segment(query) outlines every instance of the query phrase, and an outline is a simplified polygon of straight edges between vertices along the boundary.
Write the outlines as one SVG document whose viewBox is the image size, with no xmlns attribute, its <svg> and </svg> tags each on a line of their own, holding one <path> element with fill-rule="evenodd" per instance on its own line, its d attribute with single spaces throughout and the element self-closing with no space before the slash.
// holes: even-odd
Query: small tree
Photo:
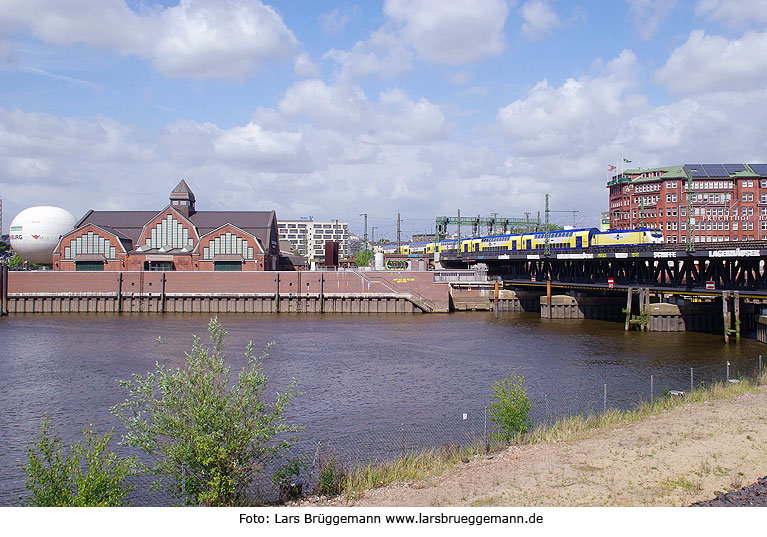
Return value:
<svg viewBox="0 0 767 537">
<path fill-rule="evenodd" d="M 157 362 L 155 371 L 144 378 L 135 374 L 132 381 L 118 381 L 129 393 L 129 399 L 112 409 L 128 428 L 123 443 L 139 448 L 151 457 L 153 464 L 145 468 L 158 476 L 170 477 L 171 492 L 206 505 L 241 505 L 247 502 L 247 494 L 254 479 L 266 463 L 288 449 L 297 438 L 276 439 L 280 434 L 300 431 L 299 427 L 285 424 L 284 409 L 297 393 L 295 378 L 284 393 L 278 393 L 273 403 L 264 402 L 263 395 L 268 383 L 261 363 L 268 355 L 266 351 L 259 357 L 253 357 L 251 341 L 245 353 L 245 364 L 235 383 L 230 383 L 230 368 L 226 365 L 223 351 L 224 329 L 215 317 L 208 325 L 211 347 L 205 347 L 195 335 L 191 353 L 186 353 L 186 365 L 179 369 L 166 369 Z"/>
<path fill-rule="evenodd" d="M 10 259 L 7 265 L 11 268 L 17 268 L 23 266 L 24 262 L 24 261 L 18 254 L 14 254 Z"/>
<path fill-rule="evenodd" d="M 68 449 L 64 448 L 61 438 L 50 431 L 50 425 L 47 419 L 42 422 L 40 440 L 32 447 L 28 448 L 28 463 L 22 467 L 27 475 L 26 486 L 32 493 L 26 504 L 36 506 L 119 506 L 127 504 L 126 497 L 133 488 L 125 482 L 127 476 L 131 474 L 135 462 L 131 459 L 119 458 L 107 448 L 112 436 L 111 432 L 100 438 L 94 435 L 91 426 L 84 428 L 85 443 L 72 446 Z"/>
<path fill-rule="evenodd" d="M 491 387 L 493 392 L 493 401 L 490 406 L 489 418 L 501 430 L 494 435 L 502 441 L 510 442 L 516 437 L 526 432 L 530 426 L 530 420 L 529 415 L 531 407 L 531 403 L 524 386 L 524 377 L 513 375 L 508 378 L 496 381 Z"/>
<path fill-rule="evenodd" d="M 365 267 L 370 265 L 370 262 L 374 255 L 374 252 L 370 250 L 365 250 L 358 253 L 355 257 L 355 265 L 359 267 Z"/>
</svg>

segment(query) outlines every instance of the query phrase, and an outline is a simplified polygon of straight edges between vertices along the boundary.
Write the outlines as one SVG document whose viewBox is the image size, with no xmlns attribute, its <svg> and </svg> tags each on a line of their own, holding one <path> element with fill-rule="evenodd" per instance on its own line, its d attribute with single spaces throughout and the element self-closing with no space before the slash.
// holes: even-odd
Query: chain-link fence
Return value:
<svg viewBox="0 0 767 537">
<path fill-rule="evenodd" d="M 541 394 L 530 394 L 531 404 L 529 416 L 531 429 L 541 425 L 550 425 L 566 417 L 581 416 L 614 410 L 630 410 L 663 397 L 682 395 L 697 388 L 718 383 L 736 382 L 744 378 L 756 378 L 763 370 L 763 361 L 760 357 L 732 363 L 713 364 L 679 371 L 674 374 L 654 374 L 644 378 L 636 378 L 628 384 L 624 381 L 618 390 L 611 390 L 609 384 L 595 385 L 593 390 L 570 392 L 564 390 Z M 489 446 L 496 429 L 491 419 L 489 401 L 487 405 L 426 421 L 401 423 L 399 428 L 356 435 L 352 437 L 337 438 L 317 443 L 327 451 L 332 450 L 342 472 L 361 465 L 391 461 L 406 454 L 427 450 L 448 450 L 470 446 L 475 447 Z M 307 477 L 304 488 L 310 491 L 316 484 L 315 476 L 319 471 L 315 468 Z"/>
<path fill-rule="evenodd" d="M 303 458 L 302 469 L 279 487 L 271 479 L 282 463 L 276 461 L 254 474 L 251 487 L 243 496 L 247 503 L 258 504 L 275 502 L 329 489 L 328 479 L 343 475 L 360 466 L 382 464 L 393 461 L 402 456 L 430 450 L 455 451 L 471 446 L 477 449 L 487 449 L 496 430 L 490 416 L 490 400 L 474 408 L 424 421 L 403 421 L 397 426 L 378 428 L 320 440 L 306 439 L 296 445 L 292 455 Z M 585 416 L 611 410 L 629 410 L 663 397 L 681 395 L 699 387 L 757 377 L 763 370 L 764 365 L 760 356 L 754 359 L 702 366 L 670 372 L 651 374 L 644 378 L 624 379 L 616 389 L 609 384 L 597 384 L 590 390 L 573 392 L 563 389 L 549 393 L 528 393 L 531 403 L 529 417 L 531 427 L 550 425 L 563 418 L 575 416 Z M 197 483 L 205 478 L 186 468 L 175 480 L 155 483 L 153 477 L 144 475 L 131 478 L 134 489 L 128 499 L 131 505 L 166 506 L 199 504 Z M 322 473 L 330 467 L 332 475 Z"/>
</svg>

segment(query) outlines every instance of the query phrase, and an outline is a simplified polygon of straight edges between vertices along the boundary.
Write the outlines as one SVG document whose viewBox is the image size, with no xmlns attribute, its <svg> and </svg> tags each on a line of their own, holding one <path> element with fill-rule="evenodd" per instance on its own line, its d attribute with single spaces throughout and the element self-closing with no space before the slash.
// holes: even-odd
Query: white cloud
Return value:
<svg viewBox="0 0 767 537">
<path fill-rule="evenodd" d="M 325 32 L 329 34 L 338 34 L 342 32 L 353 19 L 357 16 L 359 9 L 357 6 L 349 6 L 342 8 L 336 8 L 329 12 L 322 14 L 319 18 L 320 24 Z"/>
<path fill-rule="evenodd" d="M 522 33 L 531 39 L 539 39 L 561 25 L 561 22 L 555 11 L 550 6 L 548 0 L 530 0 L 524 4 L 520 10 L 521 15 L 525 21 L 522 27 Z"/>
<path fill-rule="evenodd" d="M 696 30 L 691 33 L 686 43 L 674 50 L 665 65 L 655 73 L 656 80 L 667 87 L 670 91 L 677 94 L 698 93 L 725 90 L 745 90 L 763 87 L 767 84 L 767 32 L 748 32 L 739 38 L 731 40 L 721 36 L 709 36 L 702 30 Z"/>
<path fill-rule="evenodd" d="M 570 78 L 559 88 L 552 87 L 545 79 L 530 90 L 526 99 L 516 101 L 500 109 L 497 118 L 498 126 L 520 154 L 577 154 L 611 140 L 626 119 L 643 108 L 645 104 L 645 98 L 632 92 L 637 83 L 638 63 L 635 55 L 630 51 L 624 50 L 619 56 L 605 65 L 602 76 L 583 76 L 577 79 Z"/>
<path fill-rule="evenodd" d="M 305 78 L 320 78 L 320 70 L 312 60 L 308 54 L 303 53 L 296 56 L 294 60 L 294 72 L 299 76 Z"/>
<path fill-rule="evenodd" d="M 288 89 L 279 104 L 279 111 L 288 117 L 309 120 L 314 128 L 335 130 L 349 135 L 365 143 L 374 144 L 387 143 L 391 144 L 420 143 L 442 138 L 446 135 L 444 115 L 438 106 L 424 99 L 413 102 L 400 90 L 395 89 L 381 92 L 378 102 L 370 102 L 359 86 L 343 84 L 328 85 L 318 80 L 301 81 Z"/>
<path fill-rule="evenodd" d="M 697 162 L 764 162 L 767 157 L 767 145 L 764 140 L 763 126 L 767 120 L 767 89 L 748 92 L 721 92 L 683 99 L 654 109 L 631 119 L 626 130 L 624 143 L 656 161 L 658 165 L 672 163 Z"/>
<path fill-rule="evenodd" d="M 74 0 L 63 2 L 56 0 L 8 0 L 0 4 L 0 27 L 25 28 L 42 41 L 56 45 L 71 45 L 80 43 L 126 55 L 136 55 L 150 60 L 158 71 L 169 77 L 242 79 L 258 71 L 266 63 L 285 59 L 297 50 L 297 41 L 275 10 L 256 0 L 180 0 L 178 5 L 165 8 L 154 7 L 138 12 L 131 10 L 123 0 Z"/>
<path fill-rule="evenodd" d="M 348 83 L 370 76 L 382 79 L 392 79 L 409 71 L 415 59 L 434 63 L 452 65 L 463 65 L 501 54 L 506 46 L 503 30 L 509 9 L 505 0 L 452 0 L 448 2 L 437 0 L 386 0 L 383 10 L 388 21 L 372 33 L 366 40 L 358 41 L 348 50 L 331 49 L 322 57 L 335 61 L 338 65 L 337 78 Z"/>
<path fill-rule="evenodd" d="M 153 61 L 158 70 L 169 76 L 203 78 L 242 78 L 257 71 L 263 63 L 288 57 L 295 50 L 296 40 L 274 9 L 257 2 L 246 2 L 239 0 L 216 1 L 210 0 L 183 0 L 179 5 L 165 10 L 162 15 L 163 30 L 153 49 Z"/>
<path fill-rule="evenodd" d="M 654 38 L 657 34 L 661 25 L 668 17 L 677 5 L 678 0 L 628 0 L 638 34 L 643 39 L 648 40 Z"/>
<path fill-rule="evenodd" d="M 427 100 L 422 98 L 415 102 L 411 101 L 401 90 L 395 89 L 381 93 L 378 104 L 372 111 L 373 120 L 372 125 L 362 137 L 362 141 L 375 144 L 398 144 L 421 143 L 444 138 L 446 133 L 444 116 L 440 108 Z"/>
<path fill-rule="evenodd" d="M 762 0 L 698 0 L 695 9 L 695 15 L 710 19 L 722 21 L 732 27 L 759 25 L 767 24 L 767 4 Z"/>
<path fill-rule="evenodd" d="M 20 69 L 25 72 L 49 78 L 56 80 L 60 80 L 70 84 L 90 89 L 99 91 L 103 89 L 102 86 L 89 81 L 75 78 L 64 75 L 49 72 L 45 70 L 33 67 L 21 66 Z"/>
<path fill-rule="evenodd" d="M 362 126 L 367 107 L 367 100 L 360 87 L 354 86 L 340 85 L 330 86 L 319 80 L 309 80 L 296 83 L 288 89 L 279 104 L 279 111 L 289 117 L 296 117 L 308 119 L 317 127 L 343 130 L 348 129 L 358 130 Z"/>
<path fill-rule="evenodd" d="M 351 82 L 363 77 L 373 76 L 382 79 L 389 79 L 394 78 L 410 70 L 412 63 L 413 54 L 408 50 L 397 36 L 383 28 L 379 28 L 365 41 L 357 41 L 349 51 L 333 49 L 324 54 L 324 58 L 333 59 L 339 66 L 337 79 Z"/>
<path fill-rule="evenodd" d="M 421 59 L 434 63 L 454 65 L 471 63 L 489 56 L 499 55 L 505 48 L 504 24 L 509 12 L 508 4 L 502 0 L 452 0 L 448 2 L 440 0 L 387 0 L 384 5 L 384 13 L 394 24 L 400 37 L 409 45 L 413 47 Z"/>
</svg>

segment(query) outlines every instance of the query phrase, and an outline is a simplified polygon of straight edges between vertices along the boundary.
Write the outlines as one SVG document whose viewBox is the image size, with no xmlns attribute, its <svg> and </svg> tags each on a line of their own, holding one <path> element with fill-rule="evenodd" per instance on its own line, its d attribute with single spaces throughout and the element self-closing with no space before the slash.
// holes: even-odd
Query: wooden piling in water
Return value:
<svg viewBox="0 0 767 537">
<path fill-rule="evenodd" d="M 547 280 L 547 296 L 548 314 L 548 318 L 551 319 L 552 317 L 552 294 L 551 279 Z"/>
<path fill-rule="evenodd" d="M 624 330 L 628 332 L 630 328 L 631 310 L 633 294 L 633 287 L 628 288 L 627 296 L 626 317 L 625 322 L 625 326 Z"/>
<path fill-rule="evenodd" d="M 117 313 L 122 313 L 122 291 L 123 277 L 123 273 L 121 270 L 118 275 L 118 281 L 117 298 L 116 296 L 117 302 L 116 307 Z"/>
<path fill-rule="evenodd" d="M 280 309 L 280 303 L 279 305 L 280 300 L 279 285 L 279 273 L 275 273 L 275 293 L 274 306 L 275 312 L 279 313 Z"/>
<path fill-rule="evenodd" d="M 0 316 L 8 314 L 8 265 L 0 265 Z"/>
</svg>

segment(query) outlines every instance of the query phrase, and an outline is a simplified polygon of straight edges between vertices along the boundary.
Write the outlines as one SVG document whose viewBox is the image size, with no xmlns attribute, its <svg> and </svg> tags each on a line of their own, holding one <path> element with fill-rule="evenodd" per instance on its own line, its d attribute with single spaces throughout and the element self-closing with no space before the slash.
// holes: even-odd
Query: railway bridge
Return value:
<svg viewBox="0 0 767 537">
<path fill-rule="evenodd" d="M 673 331 L 687 330 L 722 331 L 726 340 L 740 337 L 741 331 L 756 333 L 763 342 L 767 342 L 767 317 L 760 319 L 763 309 L 767 307 L 767 242 L 697 243 L 694 251 L 686 251 L 683 243 L 631 247 L 552 251 L 547 255 L 541 250 L 516 251 L 442 252 L 437 260 L 443 267 L 464 268 L 482 263 L 487 265 L 490 278 L 502 283 L 501 289 L 511 289 L 526 309 L 540 311 L 543 317 L 622 319 L 627 330 L 635 327 L 646 330 Z"/>
<path fill-rule="evenodd" d="M 541 250 L 460 252 L 454 250 L 441 253 L 438 260 L 443 266 L 451 268 L 464 268 L 480 263 L 487 264 L 489 275 L 498 277 L 506 282 L 530 283 L 551 281 L 561 283 L 605 287 L 614 286 L 653 287 L 677 291 L 745 291 L 767 297 L 767 242 L 731 242 L 708 245 L 704 248 L 699 246 L 692 252 L 685 251 L 683 244 L 648 245 L 637 247 L 605 248 L 553 251 L 547 255 Z"/>
</svg>

